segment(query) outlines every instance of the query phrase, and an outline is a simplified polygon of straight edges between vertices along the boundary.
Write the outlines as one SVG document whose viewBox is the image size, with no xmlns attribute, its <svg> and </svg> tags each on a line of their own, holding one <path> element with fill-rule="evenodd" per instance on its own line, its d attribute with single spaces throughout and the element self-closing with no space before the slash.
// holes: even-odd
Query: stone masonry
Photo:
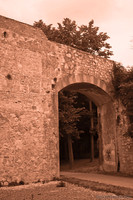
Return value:
<svg viewBox="0 0 133 200">
<path fill-rule="evenodd" d="M 124 136 L 127 129 L 127 120 L 122 107 L 113 97 L 113 89 L 111 81 L 112 73 L 113 61 L 89 54 L 73 48 L 53 42 L 47 40 L 46 36 L 38 29 L 26 24 L 0 16 L 0 181 L 2 184 L 17 181 L 23 181 L 26 183 L 49 180 L 54 177 L 58 177 L 60 173 L 59 154 L 59 141 L 58 118 L 58 92 L 65 88 L 83 93 L 97 105 L 101 128 L 99 132 L 99 136 L 102 148 L 102 159 L 101 169 L 105 171 L 118 171 L 118 161 L 120 164 L 120 171 L 123 172 L 133 174 L 133 139 Z M 120 119 L 120 123 L 117 123 L 118 114 Z"/>
</svg>

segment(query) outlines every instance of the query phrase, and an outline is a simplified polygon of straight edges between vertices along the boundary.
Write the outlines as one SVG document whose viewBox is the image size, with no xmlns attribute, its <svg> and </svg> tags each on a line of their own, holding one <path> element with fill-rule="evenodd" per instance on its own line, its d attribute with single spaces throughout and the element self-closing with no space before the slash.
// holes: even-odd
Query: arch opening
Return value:
<svg viewBox="0 0 133 200">
<path fill-rule="evenodd" d="M 63 92 L 65 93 L 69 93 L 78 95 L 78 104 L 82 104 L 86 104 L 86 108 L 90 112 L 90 102 L 92 107 L 93 117 L 93 123 L 92 120 L 92 116 L 88 114 L 85 115 L 84 118 L 80 119 L 78 123 L 76 123 L 77 129 L 82 132 L 79 136 L 79 139 L 72 137 L 71 146 L 73 153 L 73 159 L 78 160 L 82 160 L 83 165 L 86 165 L 86 170 L 89 170 L 89 166 L 91 167 L 88 162 L 84 161 L 89 158 L 89 162 L 92 161 L 92 147 L 93 151 L 95 163 L 94 170 L 99 164 L 99 168 L 108 171 L 116 171 L 116 157 L 115 134 L 115 118 L 112 100 L 108 94 L 103 90 L 94 84 L 81 82 L 76 83 L 70 84 L 59 91 L 58 95 Z M 68 165 L 68 160 L 70 161 L 69 152 L 70 145 L 68 141 L 64 136 L 62 138 L 60 135 L 60 145 L 59 149 L 60 153 L 60 166 L 61 170 L 64 169 L 62 163 L 67 161 L 66 168 L 71 168 L 70 162 Z M 93 133 L 95 129 L 95 133 L 92 140 L 91 131 L 93 129 Z M 59 122 L 59 133 L 61 132 L 61 126 Z M 75 162 L 76 166 L 81 162 Z M 60 99 L 59 97 L 59 110 L 60 108 Z M 82 121 L 88 125 L 85 126 Z M 60 113 L 59 115 L 59 120 L 60 122 Z M 73 115 L 72 112 L 71 110 L 71 115 Z M 82 99 L 82 103 L 81 102 Z"/>
</svg>

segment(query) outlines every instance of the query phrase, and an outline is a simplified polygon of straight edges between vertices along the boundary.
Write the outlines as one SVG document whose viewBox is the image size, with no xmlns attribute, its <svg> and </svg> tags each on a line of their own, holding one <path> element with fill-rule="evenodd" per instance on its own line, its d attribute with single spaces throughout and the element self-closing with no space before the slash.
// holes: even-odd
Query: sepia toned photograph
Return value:
<svg viewBox="0 0 133 200">
<path fill-rule="evenodd" d="M 133 0 L 12 0 L 0 0 L 0 200 L 103 200 L 120 200 L 133 199 Z"/>
</svg>

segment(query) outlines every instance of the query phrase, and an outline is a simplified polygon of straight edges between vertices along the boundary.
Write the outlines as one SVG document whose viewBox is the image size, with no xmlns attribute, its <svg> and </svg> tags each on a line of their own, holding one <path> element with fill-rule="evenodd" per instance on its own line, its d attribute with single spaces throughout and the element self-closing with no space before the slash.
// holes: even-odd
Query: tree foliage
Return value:
<svg viewBox="0 0 133 200">
<path fill-rule="evenodd" d="M 60 132 L 60 136 L 63 137 L 67 136 L 69 134 L 75 139 L 79 139 L 81 133 L 85 133 L 86 131 L 91 133 L 93 131 L 94 133 L 97 131 L 96 124 L 97 126 L 96 107 L 95 105 L 95 109 L 94 107 L 92 111 L 90 111 L 89 102 L 88 98 L 81 94 L 77 92 L 63 91 L 62 93 L 62 90 L 59 94 L 59 120 Z M 91 130 L 90 126 L 90 121 L 91 117 L 93 117 L 95 126 L 95 130 L 92 130 Z"/>
<path fill-rule="evenodd" d="M 68 91 L 63 91 L 65 92 L 60 91 L 59 96 L 59 122 L 60 140 L 62 136 L 63 137 L 65 138 L 68 146 L 69 160 L 69 164 L 71 169 L 73 167 L 74 157 L 73 152 L 72 139 L 74 138 L 78 139 L 80 138 L 80 134 L 84 131 L 78 129 L 78 128 L 77 124 L 81 117 L 81 113 L 85 111 L 85 108 L 83 107 L 77 107 L 75 106 L 77 102 L 77 93 L 72 93 Z"/>
<path fill-rule="evenodd" d="M 92 20 L 87 24 L 89 25 L 84 25 L 78 26 L 76 23 L 76 21 L 71 20 L 68 18 L 63 18 L 65 19 L 61 22 L 63 23 L 57 23 L 57 27 L 53 27 L 52 24 L 48 25 L 46 25 L 42 20 L 38 20 L 40 21 L 34 23 L 34 27 L 36 27 L 40 28 L 44 32 L 48 39 L 62 44 L 68 45 L 75 48 L 88 52 L 92 54 L 101 56 L 107 58 L 114 54 L 112 53 L 114 52 L 110 51 L 111 47 L 109 43 L 107 43 L 107 39 L 109 39 L 109 35 L 108 37 L 107 33 L 101 32 L 99 32 L 99 27 L 95 27 L 94 24 L 94 20 Z"/>
<path fill-rule="evenodd" d="M 126 113 L 129 119 L 130 123 L 129 129 L 128 132 L 131 137 L 133 137 L 133 67 L 132 67 L 128 70 L 119 64 L 114 63 L 113 72 L 113 77 L 112 81 L 115 91 L 115 96 L 118 100 L 119 98 L 126 109 Z"/>
<path fill-rule="evenodd" d="M 87 109 L 86 111 L 85 107 L 76 107 L 77 101 L 77 93 L 73 93 L 66 91 L 59 93 L 59 120 L 60 132 L 60 136 L 63 137 L 67 136 L 68 134 L 75 138 L 79 138 L 81 133 L 84 131 L 80 130 L 79 130 L 77 125 L 82 115 L 87 113 Z"/>
</svg>

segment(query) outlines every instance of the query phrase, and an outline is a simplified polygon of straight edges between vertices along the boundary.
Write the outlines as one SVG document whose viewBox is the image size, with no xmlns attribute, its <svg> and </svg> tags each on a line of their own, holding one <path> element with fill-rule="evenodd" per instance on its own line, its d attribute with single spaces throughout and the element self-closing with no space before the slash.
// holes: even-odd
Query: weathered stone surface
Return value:
<svg viewBox="0 0 133 200">
<path fill-rule="evenodd" d="M 103 154 L 103 168 L 107 171 L 117 171 L 118 156 L 120 161 L 120 171 L 133 173 L 133 159 L 132 155 L 133 151 L 132 144 L 133 142 L 131 138 L 127 138 L 123 136 L 126 130 L 127 119 L 124 124 L 125 115 L 120 110 L 121 106 L 113 100 L 111 78 L 113 62 L 109 60 L 83 52 L 67 46 L 48 41 L 44 34 L 39 30 L 28 25 L 0 16 L 0 167 L 0 181 L 5 180 L 15 181 L 34 182 L 39 180 L 47 180 L 59 176 L 59 144 L 58 121 L 58 92 L 65 87 L 76 90 L 82 93 L 92 100 L 98 107 L 98 111 L 101 117 Z M 119 125 L 116 125 L 116 120 L 118 115 L 120 115 L 121 121 Z"/>
</svg>

